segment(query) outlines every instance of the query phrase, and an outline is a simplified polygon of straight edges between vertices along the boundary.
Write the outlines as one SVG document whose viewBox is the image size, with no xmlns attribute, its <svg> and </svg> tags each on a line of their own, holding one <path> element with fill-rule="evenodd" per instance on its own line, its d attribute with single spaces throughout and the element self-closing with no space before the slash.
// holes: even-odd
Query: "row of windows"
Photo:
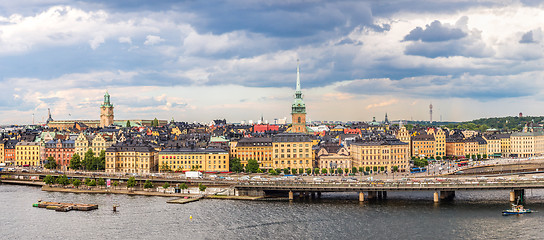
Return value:
<svg viewBox="0 0 544 240">
<path fill-rule="evenodd" d="M 291 144 L 275 144 L 274 147 L 279 147 L 279 146 L 283 147 L 285 146 L 290 147 L 291 145 Z M 303 147 L 303 144 L 298 144 L 294 143 L 296 144 L 292 144 L 292 146 L 295 147 L 300 146 L 298 147 Z M 305 147 L 309 147 L 309 144 L 304 144 Z"/>
<path fill-rule="evenodd" d="M 286 158 L 291 158 L 292 155 L 293 158 L 297 158 L 297 156 L 300 158 L 304 157 L 309 158 L 309 154 L 297 154 L 299 155 L 295 154 L 280 154 L 279 156 L 282 158 L 288 157 Z M 278 154 L 277 155 L 276 153 L 275 158 L 278 158 Z"/>
<path fill-rule="evenodd" d="M 295 160 L 293 160 L 292 163 L 295 164 L 300 163 L 298 164 L 303 164 L 303 160 L 299 160 L 298 162 Z M 288 161 L 281 161 L 281 164 L 285 164 L 285 162 L 288 164 L 291 164 L 291 161 L 290 160 L 286 160 Z M 307 164 L 309 164 L 309 161 L 307 160 L 304 162 Z M 278 163 L 278 161 L 275 161 L 276 166 Z"/>
</svg>

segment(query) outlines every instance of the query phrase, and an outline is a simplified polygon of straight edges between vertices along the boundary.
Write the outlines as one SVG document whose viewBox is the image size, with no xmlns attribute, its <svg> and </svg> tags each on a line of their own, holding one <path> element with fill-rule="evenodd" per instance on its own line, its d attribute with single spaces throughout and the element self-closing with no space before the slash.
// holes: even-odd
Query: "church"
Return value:
<svg viewBox="0 0 544 240">
<path fill-rule="evenodd" d="M 110 100 L 111 97 L 107 91 L 104 96 L 104 100 L 100 107 L 100 120 L 58 120 L 56 121 L 52 119 L 50 111 L 49 112 L 49 117 L 46 124 L 49 128 L 56 128 L 60 130 L 63 130 L 72 128 L 76 128 L 76 126 L 83 126 L 95 128 L 101 128 L 113 126 L 118 126 L 122 127 L 126 126 L 126 122 L 129 121 L 133 127 L 136 126 L 151 126 L 153 120 L 114 120 L 114 107 Z M 166 120 L 159 120 L 159 126 L 167 125 L 168 121 Z"/>
<path fill-rule="evenodd" d="M 296 83 L 295 98 L 292 105 L 291 109 L 292 121 L 292 126 L 286 131 L 293 133 L 309 133 L 310 131 L 306 125 L 306 107 L 302 95 L 300 77 L 300 68 L 297 59 L 297 76 Z"/>
</svg>

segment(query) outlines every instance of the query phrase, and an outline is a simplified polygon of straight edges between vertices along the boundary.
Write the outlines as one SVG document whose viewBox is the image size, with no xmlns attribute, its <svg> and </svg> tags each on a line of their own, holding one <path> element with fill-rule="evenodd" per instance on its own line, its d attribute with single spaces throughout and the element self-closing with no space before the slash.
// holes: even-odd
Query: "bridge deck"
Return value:
<svg viewBox="0 0 544 240">
<path fill-rule="evenodd" d="M 467 190 L 507 190 L 530 189 L 535 189 L 544 188 L 544 181 L 510 181 L 506 182 L 466 182 L 456 183 L 446 182 L 448 183 L 436 182 L 406 183 L 400 183 L 396 182 L 392 183 L 315 183 L 296 182 L 282 183 L 259 182 L 239 183 L 235 185 L 235 188 L 241 190 L 253 190 L 276 191 L 310 191 L 321 192 L 376 191 L 444 191 Z"/>
</svg>

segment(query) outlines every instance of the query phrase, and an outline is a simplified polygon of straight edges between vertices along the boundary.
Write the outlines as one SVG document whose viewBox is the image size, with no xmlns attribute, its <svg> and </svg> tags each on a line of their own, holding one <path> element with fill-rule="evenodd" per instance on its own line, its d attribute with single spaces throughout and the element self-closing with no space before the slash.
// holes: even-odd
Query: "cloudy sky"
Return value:
<svg viewBox="0 0 544 240">
<path fill-rule="evenodd" d="M 297 59 L 300 59 L 302 84 L 309 120 L 371 120 L 374 115 L 380 121 L 387 111 L 390 119 L 429 120 L 428 105 L 432 102 L 434 109 L 434 120 L 460 121 L 493 116 L 544 114 L 544 4 L 539 1 L 433 0 L 363 1 L 278 0 L 264 1 L 239 0 L 221 1 L 152 1 L 142 0 L 122 1 L 21 0 L 0 2 L 0 124 L 31 123 L 33 113 L 37 122 L 45 121 L 49 107 L 54 119 L 98 119 L 100 103 L 106 90 L 111 94 L 116 119 L 154 118 L 204 122 L 223 117 L 230 122 L 263 118 L 270 121 L 276 118 L 290 117 L 290 108 L 295 88 Z"/>
</svg>

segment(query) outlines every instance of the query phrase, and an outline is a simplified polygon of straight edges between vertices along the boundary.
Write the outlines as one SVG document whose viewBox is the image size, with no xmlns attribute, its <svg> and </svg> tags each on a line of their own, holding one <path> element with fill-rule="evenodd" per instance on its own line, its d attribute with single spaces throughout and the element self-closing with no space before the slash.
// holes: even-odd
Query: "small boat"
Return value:
<svg viewBox="0 0 544 240">
<path fill-rule="evenodd" d="M 505 215 L 518 215 L 528 213 L 530 213 L 534 212 L 533 210 L 524 208 L 523 205 L 512 204 L 512 208 L 507 210 L 503 210 L 502 214 Z"/>
</svg>

